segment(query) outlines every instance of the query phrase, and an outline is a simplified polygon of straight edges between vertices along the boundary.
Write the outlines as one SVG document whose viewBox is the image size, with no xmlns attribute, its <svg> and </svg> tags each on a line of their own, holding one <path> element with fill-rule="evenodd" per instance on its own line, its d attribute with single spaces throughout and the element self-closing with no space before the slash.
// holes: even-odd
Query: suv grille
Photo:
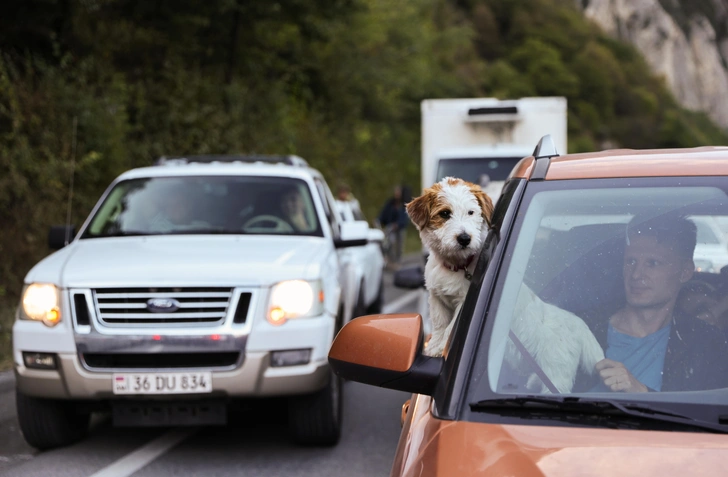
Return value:
<svg viewBox="0 0 728 477">
<path fill-rule="evenodd" d="M 232 295 L 232 288 L 204 287 L 206 288 L 107 288 L 94 290 L 94 299 L 99 315 L 99 321 L 105 325 L 121 327 L 128 326 L 172 324 L 203 325 L 207 326 L 220 324 L 224 322 Z M 241 302 L 245 295 L 251 295 L 243 292 Z"/>
</svg>

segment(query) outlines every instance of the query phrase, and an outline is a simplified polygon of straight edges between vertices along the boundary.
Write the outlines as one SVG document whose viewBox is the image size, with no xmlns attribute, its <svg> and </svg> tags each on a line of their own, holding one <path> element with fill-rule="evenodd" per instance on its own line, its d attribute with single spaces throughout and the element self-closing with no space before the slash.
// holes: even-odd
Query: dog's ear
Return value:
<svg viewBox="0 0 728 477">
<path fill-rule="evenodd" d="M 406 204 L 406 210 L 411 220 L 418 230 L 421 230 L 426 227 L 429 222 L 432 202 L 430 194 L 427 190 L 425 193 Z"/>
<path fill-rule="evenodd" d="M 492 199 L 477 185 L 473 183 L 470 187 L 471 191 L 476 198 L 480 206 L 482 213 L 483 218 L 490 227 L 491 224 L 491 220 L 494 209 L 494 204 L 493 206 Z"/>
</svg>

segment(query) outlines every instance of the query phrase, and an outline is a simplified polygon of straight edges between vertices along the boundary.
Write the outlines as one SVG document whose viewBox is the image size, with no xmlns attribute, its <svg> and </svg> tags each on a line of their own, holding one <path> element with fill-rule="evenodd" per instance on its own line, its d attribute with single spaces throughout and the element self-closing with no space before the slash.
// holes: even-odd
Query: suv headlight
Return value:
<svg viewBox="0 0 728 477">
<path fill-rule="evenodd" d="M 24 319 L 41 321 L 46 325 L 50 327 L 54 326 L 61 321 L 59 293 L 57 287 L 51 284 L 44 284 L 34 283 L 25 287 L 22 295 L 20 319 Z"/>
<path fill-rule="evenodd" d="M 289 319 L 300 318 L 319 315 L 323 312 L 324 296 L 322 285 L 320 280 L 311 281 L 299 280 L 289 280 L 274 285 L 271 290 L 267 318 L 270 323 L 274 325 L 280 325 L 284 323 Z"/>
</svg>

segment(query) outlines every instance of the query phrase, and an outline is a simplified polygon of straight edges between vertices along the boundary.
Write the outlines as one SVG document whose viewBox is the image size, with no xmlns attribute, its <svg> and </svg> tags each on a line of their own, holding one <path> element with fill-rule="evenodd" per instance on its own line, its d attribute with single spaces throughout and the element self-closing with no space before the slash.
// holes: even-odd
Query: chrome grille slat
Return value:
<svg viewBox="0 0 728 477">
<path fill-rule="evenodd" d="M 181 302 L 179 307 L 180 309 L 191 308 L 225 308 L 229 305 L 227 301 L 225 302 Z M 100 303 L 99 307 L 102 311 L 105 309 L 146 309 L 146 302 L 141 302 L 139 303 Z"/>
<path fill-rule="evenodd" d="M 223 325 L 233 296 L 233 288 L 203 287 L 176 288 L 166 287 L 162 288 L 150 287 L 149 288 L 109 289 L 94 289 L 93 295 L 99 321 L 103 326 L 132 328 L 142 326 L 206 326 Z M 146 306 L 149 299 L 175 300 L 175 309 L 159 309 L 152 311 Z"/>
<path fill-rule="evenodd" d="M 149 318 L 162 319 L 185 319 L 208 318 L 223 318 L 226 313 L 215 312 L 210 313 L 146 313 L 142 314 L 132 313 L 104 313 L 104 319 L 145 319 Z"/>
<path fill-rule="evenodd" d="M 224 298 L 229 299 L 231 295 L 231 292 L 224 293 L 216 292 L 197 293 L 195 292 L 153 292 L 131 293 L 104 293 L 97 290 L 96 293 L 97 299 L 135 299 L 169 297 L 171 296 L 175 298 Z"/>
</svg>

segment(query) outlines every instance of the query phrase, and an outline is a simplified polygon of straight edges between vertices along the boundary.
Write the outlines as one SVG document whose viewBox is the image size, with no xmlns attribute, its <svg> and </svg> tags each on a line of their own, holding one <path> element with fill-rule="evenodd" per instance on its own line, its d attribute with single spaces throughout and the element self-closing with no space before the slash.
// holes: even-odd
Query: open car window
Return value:
<svg viewBox="0 0 728 477">
<path fill-rule="evenodd" d="M 128 180 L 120 182 L 113 187 L 97 210 L 83 233 L 82 238 L 137 235 L 199 234 L 243 234 L 324 236 L 322 231 L 308 185 L 303 180 L 281 177 L 226 176 L 182 176 L 178 177 L 160 177 Z"/>
<path fill-rule="evenodd" d="M 471 402 L 501 394 L 588 394 L 607 393 L 616 398 L 623 394 L 607 387 L 594 364 L 606 358 L 622 363 L 651 390 L 639 399 L 660 400 L 662 395 L 684 393 L 686 400 L 705 400 L 695 394 L 728 388 L 728 244 L 725 225 L 728 221 L 728 182 L 723 178 L 676 179 L 610 180 L 573 181 L 568 187 L 545 183 L 529 186 L 499 276 L 489 315 L 494 323 L 484 335 L 474 374 L 481 379 L 475 387 Z M 690 222 L 695 244 L 690 257 L 675 267 L 673 300 L 664 292 L 669 286 L 637 271 L 635 267 L 661 267 L 661 256 L 635 256 L 638 244 L 650 244 L 641 253 L 654 254 L 659 247 L 676 248 L 659 238 L 654 246 L 649 236 L 663 233 L 654 224 L 671 224 L 674 218 Z M 645 311 L 659 301 L 671 311 L 656 334 L 633 330 L 625 325 L 629 313 Z M 646 338 L 656 341 L 652 348 L 644 344 Z"/>
</svg>

